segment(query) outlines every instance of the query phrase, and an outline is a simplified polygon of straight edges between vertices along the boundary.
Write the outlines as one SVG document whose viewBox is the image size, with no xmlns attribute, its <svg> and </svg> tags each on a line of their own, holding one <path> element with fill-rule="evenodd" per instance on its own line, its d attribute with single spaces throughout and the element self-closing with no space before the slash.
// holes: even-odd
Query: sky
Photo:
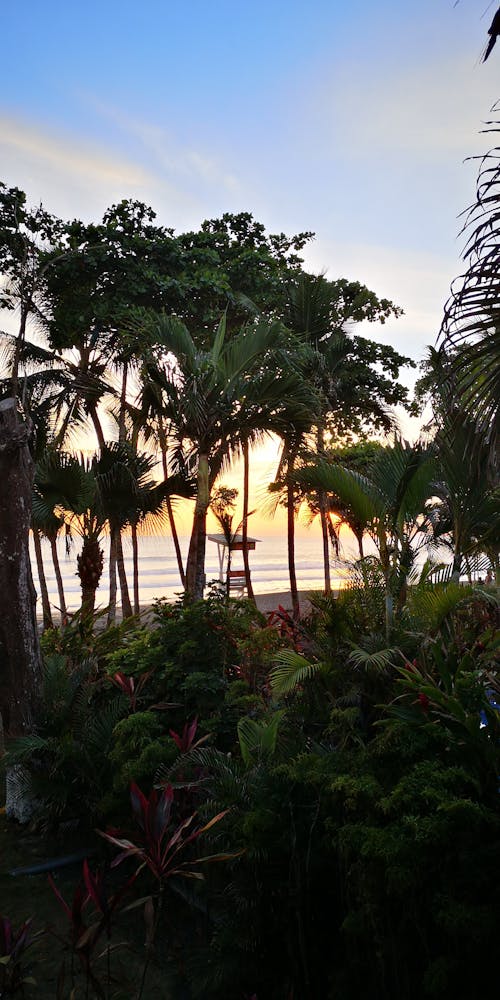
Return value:
<svg viewBox="0 0 500 1000">
<path fill-rule="evenodd" d="M 272 232 L 312 230 L 317 234 L 306 254 L 306 266 L 329 277 L 358 279 L 405 310 L 404 318 L 359 332 L 389 343 L 418 362 L 436 338 L 451 280 L 462 271 L 459 215 L 473 200 L 477 164 L 463 161 L 488 149 L 488 137 L 478 134 L 499 94 L 500 43 L 484 66 L 480 61 L 489 25 L 498 4 L 483 0 L 398 0 L 251 0 L 141 0 L 89 0 L 83 5 L 61 0 L 25 0 L 21 6 L 6 5 L 2 12 L 3 51 L 0 66 L 0 180 L 25 190 L 30 200 L 61 216 L 99 219 L 108 205 L 128 197 L 145 200 L 156 210 L 159 221 L 182 232 L 224 212 L 249 211 Z M 262 469 L 271 458 L 266 452 L 261 459 Z M 410 385 L 415 376 L 409 371 L 404 378 Z"/>
</svg>

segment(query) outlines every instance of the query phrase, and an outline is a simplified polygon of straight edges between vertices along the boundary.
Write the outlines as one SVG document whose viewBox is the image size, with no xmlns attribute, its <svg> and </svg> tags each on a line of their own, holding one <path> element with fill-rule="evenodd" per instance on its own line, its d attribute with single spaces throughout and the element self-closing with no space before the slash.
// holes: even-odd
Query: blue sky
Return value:
<svg viewBox="0 0 500 1000">
<path fill-rule="evenodd" d="M 250 211 L 273 231 L 315 230 L 317 237 L 306 258 L 311 269 L 360 280 L 398 302 L 406 311 L 405 318 L 370 333 L 418 359 L 436 336 L 449 283 L 460 270 L 457 216 L 473 198 L 475 168 L 462 160 L 487 146 L 477 134 L 499 92 L 500 44 L 484 67 L 478 63 L 495 4 L 480 0 L 423 0 L 419 2 L 358 0 L 275 0 L 244 2 L 221 0 L 143 0 L 142 4 L 111 0 L 74 4 L 53 0 L 26 0 L 16 12 L 12 4 L 1 13 L 4 42 L 0 75 L 0 179 L 25 189 L 30 200 L 64 216 L 98 218 L 109 204 L 123 197 L 138 197 L 153 205 L 161 221 L 182 231 L 224 211 Z"/>
</svg>

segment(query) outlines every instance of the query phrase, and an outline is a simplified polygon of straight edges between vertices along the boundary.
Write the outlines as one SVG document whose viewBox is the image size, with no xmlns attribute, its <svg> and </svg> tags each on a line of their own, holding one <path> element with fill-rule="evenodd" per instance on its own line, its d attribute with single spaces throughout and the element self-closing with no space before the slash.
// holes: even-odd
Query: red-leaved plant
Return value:
<svg viewBox="0 0 500 1000">
<path fill-rule="evenodd" d="M 169 733 L 175 743 L 181 754 L 184 754 L 204 743 L 209 737 L 207 735 L 195 741 L 198 724 L 197 716 L 190 724 L 186 722 L 181 735 L 169 728 Z"/>
<path fill-rule="evenodd" d="M 121 690 L 124 695 L 129 699 L 131 711 L 136 713 L 137 707 L 137 701 L 142 689 L 150 677 L 151 672 L 143 674 L 136 683 L 135 678 L 124 674 L 120 671 L 109 677 L 113 684 Z"/>
<path fill-rule="evenodd" d="M 49 883 L 69 922 L 70 932 L 70 946 L 72 954 L 76 954 L 85 973 L 87 982 L 91 984 L 96 994 L 103 998 L 106 994 L 92 967 L 92 960 L 96 946 L 104 931 L 107 935 L 108 943 L 106 951 L 108 965 L 107 974 L 108 988 L 111 980 L 109 965 L 111 926 L 112 919 L 122 900 L 137 878 L 135 873 L 120 887 L 113 894 L 108 893 L 103 872 L 97 869 L 93 874 L 86 858 L 83 863 L 83 883 L 79 882 L 75 889 L 71 906 L 66 901 L 50 875 Z M 92 900 L 98 916 L 88 922 L 83 912 Z M 64 976 L 63 968 L 60 977 Z"/>
<path fill-rule="evenodd" d="M 131 783 L 130 794 L 133 813 L 140 831 L 136 842 L 115 835 L 115 833 L 99 831 L 104 838 L 120 849 L 120 853 L 112 863 L 112 867 L 119 865 L 125 858 L 136 857 L 140 862 L 137 872 L 147 866 L 160 885 L 164 885 L 167 880 L 173 876 L 201 879 L 205 878 L 201 872 L 193 870 L 193 862 L 180 860 L 179 855 L 192 843 L 205 833 L 224 817 L 228 810 L 219 813 L 208 822 L 200 827 L 194 827 L 197 813 L 194 813 L 171 830 L 171 817 L 174 794 L 172 786 L 168 785 L 159 792 L 154 788 L 148 799 L 136 784 Z M 196 859 L 196 866 L 204 863 L 231 859 L 233 854 L 215 854 Z"/>
<path fill-rule="evenodd" d="M 172 822 L 172 807 L 174 796 L 172 785 L 168 785 L 159 792 L 154 789 L 147 798 L 136 784 L 131 783 L 130 794 L 133 813 L 139 832 L 136 842 L 119 836 L 114 832 L 99 832 L 109 842 L 121 850 L 112 863 L 112 867 L 117 867 L 124 859 L 136 857 L 139 862 L 136 874 L 147 867 L 158 883 L 158 898 L 155 912 L 153 900 L 149 897 L 145 902 L 146 943 L 147 953 L 137 1000 L 143 997 L 147 971 L 153 948 L 161 912 L 164 889 L 169 879 L 175 876 L 202 880 L 204 876 L 197 867 L 205 863 L 232 859 L 236 854 L 220 853 L 183 861 L 179 856 L 193 843 L 224 817 L 228 810 L 219 813 L 203 826 L 195 826 L 196 812 L 176 826 Z"/>
</svg>

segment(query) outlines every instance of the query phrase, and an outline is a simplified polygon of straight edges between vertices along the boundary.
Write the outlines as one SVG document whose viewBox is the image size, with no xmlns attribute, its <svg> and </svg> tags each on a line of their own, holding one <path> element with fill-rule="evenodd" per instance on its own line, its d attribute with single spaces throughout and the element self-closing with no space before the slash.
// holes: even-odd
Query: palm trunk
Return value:
<svg viewBox="0 0 500 1000">
<path fill-rule="evenodd" d="M 134 606 L 134 614 L 137 615 L 140 613 L 139 588 L 139 577 L 138 554 L 138 546 L 137 525 L 134 521 L 131 526 L 133 559 L 133 584 Z"/>
<path fill-rule="evenodd" d="M 119 423 L 119 442 L 122 446 L 126 441 L 126 421 L 125 423 L 126 411 L 127 383 L 128 377 L 128 363 L 124 362 L 123 368 L 120 400 Z"/>
<path fill-rule="evenodd" d="M 57 585 L 58 591 L 59 605 L 61 617 L 61 625 L 64 626 L 67 624 L 67 613 L 64 590 L 62 577 L 58 555 L 56 536 L 52 536 L 50 539 L 52 558 Z"/>
<path fill-rule="evenodd" d="M 458 585 L 460 581 L 460 575 L 462 563 L 462 556 L 460 552 L 455 552 L 454 555 L 452 568 L 451 581 Z"/>
<path fill-rule="evenodd" d="M 103 554 L 98 541 L 94 538 L 87 538 L 83 540 L 82 552 L 77 558 L 77 569 L 81 584 L 82 596 L 82 604 L 81 609 L 82 617 L 90 617 L 94 614 L 96 593 L 103 570 Z"/>
<path fill-rule="evenodd" d="M 180 577 L 182 585 L 185 589 L 186 583 L 186 579 L 176 525 L 175 519 L 170 497 L 166 497 L 166 501 L 167 511 L 177 562 Z M 166 437 L 162 421 L 160 416 L 159 423 L 159 433 L 160 445 L 162 456 L 162 464 L 165 483 L 168 481 L 168 470 L 166 444 Z"/>
<path fill-rule="evenodd" d="M 38 530 L 34 527 L 33 532 L 33 538 L 39 583 L 42 602 L 43 626 L 43 630 L 53 628 L 53 622 L 51 612 L 48 590 L 43 562 L 43 558 L 40 534 Z"/>
<path fill-rule="evenodd" d="M 15 399 L 18 395 L 18 388 L 19 366 L 21 357 L 21 353 L 25 340 L 27 321 L 30 309 L 31 300 L 29 297 L 28 302 L 22 301 L 21 307 L 19 331 L 17 336 L 11 372 L 11 397 Z"/>
<path fill-rule="evenodd" d="M 393 626 L 394 608 L 393 596 L 391 586 L 391 569 L 386 536 L 385 531 L 381 531 L 379 538 L 379 543 L 380 559 L 385 581 L 385 611 L 386 639 L 389 642 Z"/>
<path fill-rule="evenodd" d="M 243 479 L 243 504 L 242 527 L 242 535 L 243 557 L 245 576 L 245 581 L 248 598 L 255 602 L 254 594 L 252 585 L 249 561 L 248 546 L 249 480 L 249 448 L 248 441 L 246 438 L 243 443 L 244 478 Z"/>
<path fill-rule="evenodd" d="M 361 560 L 365 559 L 364 558 L 363 537 L 363 532 L 355 532 L 355 536 L 358 544 L 359 555 Z"/>
<path fill-rule="evenodd" d="M 90 408 L 89 412 L 95 430 L 98 443 L 99 449 L 103 450 L 105 447 L 105 440 L 101 424 L 98 415 L 95 405 Z"/>
<path fill-rule="evenodd" d="M 287 468 L 287 526 L 288 558 L 290 585 L 293 613 L 294 618 L 298 619 L 300 616 L 300 609 L 296 576 L 295 561 L 295 519 L 294 488 L 293 479 L 294 467 L 297 450 L 293 449 L 288 453 Z"/>
<path fill-rule="evenodd" d="M 116 619 L 117 576 L 116 573 L 116 545 L 115 530 L 110 528 L 109 555 L 109 599 L 107 623 L 108 627 L 114 623 Z"/>
<path fill-rule="evenodd" d="M 328 508 L 326 491 L 320 490 L 318 494 L 322 539 L 323 552 L 325 591 L 327 595 L 331 593 L 330 555 L 329 546 L 329 539 L 327 513 Z M 317 452 L 319 456 L 324 456 L 324 430 L 321 424 L 317 427 Z"/>
<path fill-rule="evenodd" d="M 116 537 L 116 562 L 120 587 L 122 611 L 122 619 L 132 617 L 132 607 L 129 592 L 124 560 L 122 539 L 120 530 L 117 528 Z"/>
<path fill-rule="evenodd" d="M 196 600 L 202 599 L 205 585 L 205 558 L 206 536 L 206 520 L 210 497 L 209 480 L 209 466 L 207 454 L 200 454 L 198 463 L 197 484 L 197 494 L 186 572 L 186 594 Z"/>
</svg>

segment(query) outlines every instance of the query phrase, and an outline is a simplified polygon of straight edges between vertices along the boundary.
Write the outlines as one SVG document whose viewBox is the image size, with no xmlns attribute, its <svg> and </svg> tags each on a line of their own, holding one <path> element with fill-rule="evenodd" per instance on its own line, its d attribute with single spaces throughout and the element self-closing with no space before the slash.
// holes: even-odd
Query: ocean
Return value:
<svg viewBox="0 0 500 1000">
<path fill-rule="evenodd" d="M 139 540 L 140 604 L 148 605 L 158 598 L 174 599 L 182 591 L 172 539 L 168 536 L 143 536 Z M 264 536 L 249 555 L 254 593 L 277 593 L 289 590 L 286 535 Z M 303 531 L 296 539 L 296 568 L 299 590 L 322 589 L 324 584 L 321 537 L 317 529 L 312 528 L 306 535 Z M 68 556 L 65 552 L 64 539 L 58 539 L 58 550 L 68 610 L 76 610 L 80 605 L 80 586 L 76 571 L 76 558 L 80 546 L 77 538 Z M 49 544 L 42 541 L 44 566 L 50 600 L 57 609 L 58 605 L 57 588 Z M 206 561 L 206 573 L 207 583 L 219 577 L 218 551 L 215 543 L 207 540 Z M 103 545 L 105 556 L 104 569 L 97 595 L 97 606 L 105 607 L 108 601 L 108 583 L 107 538 Z M 123 541 L 126 568 L 130 590 L 132 587 L 132 551 L 130 539 L 125 536 Z M 241 553 L 233 553 L 232 569 L 243 568 Z M 38 596 L 39 589 L 34 552 L 32 552 L 33 577 Z M 180 542 L 185 560 L 189 541 L 189 537 L 181 537 Z M 332 570 L 332 583 L 342 578 Z M 38 603 L 41 612 L 40 597 Z"/>
</svg>

